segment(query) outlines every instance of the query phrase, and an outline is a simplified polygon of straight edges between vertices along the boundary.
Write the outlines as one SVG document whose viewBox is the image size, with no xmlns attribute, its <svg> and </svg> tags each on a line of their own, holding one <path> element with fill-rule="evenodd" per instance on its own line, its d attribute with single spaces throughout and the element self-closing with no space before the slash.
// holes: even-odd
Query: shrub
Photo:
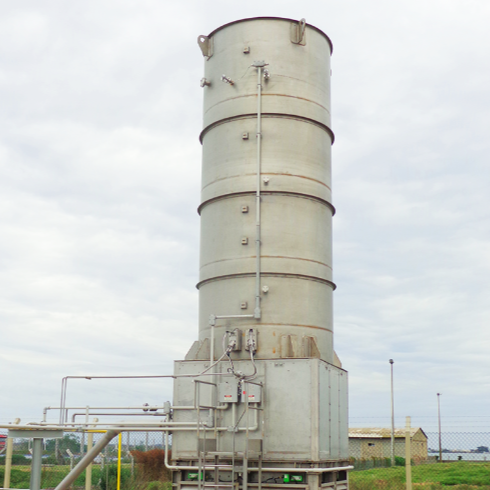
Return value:
<svg viewBox="0 0 490 490">
<path fill-rule="evenodd" d="M 138 466 L 138 478 L 148 482 L 166 481 L 170 481 L 170 471 L 166 468 L 164 460 L 165 460 L 165 451 L 160 449 L 155 449 L 145 452 L 136 450 L 131 452 Z"/>
<path fill-rule="evenodd" d="M 395 466 L 405 466 L 406 462 L 405 458 L 399 456 L 395 456 Z"/>
<path fill-rule="evenodd" d="M 54 465 L 58 464 L 58 460 L 55 455 L 51 455 L 43 459 L 41 463 L 46 464 Z"/>
<path fill-rule="evenodd" d="M 13 454 L 12 457 L 12 465 L 29 465 L 31 464 L 31 460 L 22 455 L 18 454 Z"/>
</svg>

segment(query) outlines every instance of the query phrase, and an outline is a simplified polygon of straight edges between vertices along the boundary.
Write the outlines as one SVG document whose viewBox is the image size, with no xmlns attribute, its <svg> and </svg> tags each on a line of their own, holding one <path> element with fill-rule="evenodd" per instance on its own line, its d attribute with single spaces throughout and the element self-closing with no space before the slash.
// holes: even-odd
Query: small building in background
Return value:
<svg viewBox="0 0 490 490">
<path fill-rule="evenodd" d="M 391 457 L 391 428 L 349 428 L 349 453 L 350 457 L 358 459 L 387 458 Z M 416 461 L 427 460 L 428 456 L 427 436 L 421 428 L 414 427 L 410 429 L 411 449 L 412 459 Z M 395 442 L 394 446 L 396 456 L 405 458 L 405 445 L 406 429 L 395 429 Z"/>
</svg>

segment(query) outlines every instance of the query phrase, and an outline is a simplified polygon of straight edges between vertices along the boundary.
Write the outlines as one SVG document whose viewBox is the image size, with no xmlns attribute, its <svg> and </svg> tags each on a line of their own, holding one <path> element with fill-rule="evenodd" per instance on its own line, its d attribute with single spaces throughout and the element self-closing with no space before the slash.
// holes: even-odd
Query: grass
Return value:
<svg viewBox="0 0 490 490">
<path fill-rule="evenodd" d="M 447 463 L 419 465 L 412 467 L 412 480 L 414 490 L 490 490 L 490 463 L 458 462 Z M 351 472 L 349 476 L 350 490 L 400 490 L 405 489 L 405 467 L 394 467 L 392 468 L 377 468 L 364 471 Z"/>
<path fill-rule="evenodd" d="M 462 462 L 419 465 L 412 467 L 413 490 L 490 490 L 490 463 Z M 349 476 L 350 484 L 350 490 L 405 490 L 405 468 L 399 466 L 391 468 L 376 468 L 368 470 L 351 472 Z M 122 465 L 127 477 L 123 479 L 122 490 L 169 490 L 169 484 L 161 481 L 149 482 L 130 478 L 130 465 Z M 43 467 L 42 480 L 42 489 L 54 488 L 69 473 L 69 466 Z M 30 474 L 30 467 L 18 467 L 12 467 L 11 478 L 11 488 L 29 488 Z M 102 475 L 100 466 L 94 465 L 92 475 L 93 490 L 100 490 L 99 483 Z M 85 474 L 83 473 L 75 483 L 74 487 L 83 487 L 85 483 Z M 3 484 L 4 468 L 0 468 L 0 484 Z"/>
<path fill-rule="evenodd" d="M 55 488 L 70 471 L 69 465 L 58 465 L 60 466 L 43 467 L 41 477 L 41 488 L 46 489 Z M 28 489 L 30 485 L 30 466 L 13 466 L 11 472 L 11 477 L 10 488 L 19 488 Z M 99 481 L 100 483 L 103 471 L 106 471 L 113 466 L 107 466 L 104 470 L 98 465 L 94 465 L 92 469 L 92 486 L 94 490 L 100 490 Z M 130 471 L 130 465 L 123 465 L 121 478 L 122 482 L 121 488 L 126 488 L 130 487 L 129 481 L 131 480 Z M 85 483 L 85 472 L 83 472 L 74 483 L 73 487 L 84 487 Z M 4 468 L 0 467 L 0 486 L 3 485 L 4 477 Z"/>
</svg>

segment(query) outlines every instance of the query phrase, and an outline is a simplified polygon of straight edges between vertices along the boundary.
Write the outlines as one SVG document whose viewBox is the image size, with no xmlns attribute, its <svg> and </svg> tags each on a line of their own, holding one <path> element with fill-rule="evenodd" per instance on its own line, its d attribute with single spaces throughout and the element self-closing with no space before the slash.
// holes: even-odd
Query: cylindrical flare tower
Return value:
<svg viewBox="0 0 490 490">
<path fill-rule="evenodd" d="M 302 21 L 278 18 L 251 18 L 227 24 L 197 39 L 205 59 L 205 72 L 201 82 L 204 93 L 204 125 L 200 138 L 203 146 L 201 214 L 201 241 L 199 295 L 199 337 L 183 360 L 175 363 L 174 401 L 167 414 L 173 425 L 172 456 L 174 490 L 231 489 L 287 490 L 293 483 L 313 490 L 348 489 L 347 376 L 333 350 L 332 279 L 332 254 L 331 149 L 333 134 L 330 125 L 330 69 L 331 41 L 322 31 Z"/>
<path fill-rule="evenodd" d="M 332 279 L 331 224 L 334 208 L 331 202 L 331 168 L 330 159 L 333 134 L 330 128 L 330 66 L 331 42 L 323 32 L 305 23 L 273 18 L 246 19 L 223 26 L 206 36 L 198 37 L 205 59 L 204 92 L 204 128 L 200 136 L 203 147 L 202 178 L 200 281 L 198 285 L 200 301 L 200 342 L 211 341 L 211 327 L 215 329 L 213 351 L 219 353 L 222 335 L 230 326 L 257 329 L 258 338 L 256 357 L 265 359 L 299 357 L 317 357 L 333 363 Z"/>
</svg>

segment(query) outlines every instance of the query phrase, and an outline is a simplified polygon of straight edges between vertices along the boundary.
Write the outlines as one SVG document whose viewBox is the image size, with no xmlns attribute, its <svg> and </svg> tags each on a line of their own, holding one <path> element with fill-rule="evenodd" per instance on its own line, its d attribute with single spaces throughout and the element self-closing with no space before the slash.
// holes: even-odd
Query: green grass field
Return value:
<svg viewBox="0 0 490 490">
<path fill-rule="evenodd" d="M 171 484 L 165 481 L 149 481 L 145 478 L 145 474 L 141 475 L 136 467 L 134 476 L 131 476 L 131 466 L 128 464 L 122 464 L 121 473 L 121 490 L 171 490 Z M 116 490 L 117 484 L 117 465 L 112 465 L 108 465 L 103 469 L 98 465 L 94 465 L 92 472 L 92 490 Z M 45 490 L 54 489 L 70 471 L 69 465 L 42 467 L 41 488 Z M 11 472 L 11 477 L 10 488 L 15 489 L 28 489 L 30 485 L 30 466 L 13 466 Z M 85 485 L 85 471 L 75 482 L 72 489 L 84 489 Z M 4 476 L 4 467 L 0 467 L 0 487 L 3 486 Z"/>
<path fill-rule="evenodd" d="M 55 488 L 70 471 L 69 465 L 59 465 L 61 466 L 42 467 L 41 488 L 46 489 Z M 19 488 L 28 489 L 30 482 L 30 466 L 13 466 L 11 472 L 11 477 L 10 488 Z M 115 480 L 113 475 L 116 465 L 106 466 L 105 470 L 101 470 L 100 466 L 95 465 L 92 470 L 92 488 L 100 490 L 99 482 L 101 481 L 102 472 L 111 469 L 111 480 Z M 126 483 L 130 480 L 130 469 L 129 465 L 122 465 L 122 488 L 124 488 Z M 74 487 L 84 487 L 85 483 L 85 471 L 75 482 Z M 3 485 L 4 475 L 4 468 L 0 466 L 0 484 Z"/>
<path fill-rule="evenodd" d="M 476 463 L 462 462 L 420 465 L 412 467 L 413 490 L 490 490 L 490 463 Z M 400 466 L 391 468 L 377 468 L 368 470 L 351 472 L 349 476 L 350 484 L 350 490 L 405 490 L 405 468 Z M 168 484 L 161 482 L 150 482 L 136 481 L 130 477 L 130 465 L 123 465 L 122 490 L 167 490 Z M 69 471 L 69 466 L 43 467 L 42 478 L 42 489 L 52 489 L 60 482 Z M 30 474 L 30 467 L 14 466 L 11 473 L 11 488 L 29 488 Z M 99 485 L 102 475 L 100 466 L 93 467 L 92 484 L 94 490 L 102 490 Z M 111 490 L 115 486 L 114 475 L 115 466 L 105 468 L 105 471 L 112 467 L 107 490 Z M 85 477 L 83 473 L 75 483 L 74 487 L 83 487 L 85 483 Z M 0 484 L 3 484 L 4 468 L 0 466 Z"/>
<path fill-rule="evenodd" d="M 490 490 L 490 463 L 455 462 L 449 463 L 418 465 L 412 467 L 412 480 L 414 489 L 433 490 Z M 350 490 L 405 490 L 405 467 L 394 467 L 392 468 L 377 468 L 369 470 L 351 472 L 349 476 Z"/>
</svg>

